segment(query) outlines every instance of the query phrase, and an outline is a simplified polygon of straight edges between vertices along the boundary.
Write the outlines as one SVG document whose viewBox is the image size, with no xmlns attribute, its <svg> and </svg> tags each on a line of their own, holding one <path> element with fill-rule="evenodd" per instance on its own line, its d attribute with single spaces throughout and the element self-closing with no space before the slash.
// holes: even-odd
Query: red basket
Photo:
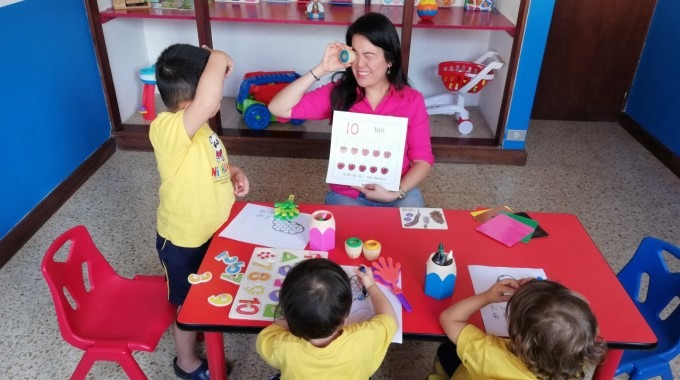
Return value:
<svg viewBox="0 0 680 380">
<path fill-rule="evenodd" d="M 449 61 L 445 62 L 441 62 L 438 67 L 438 72 L 447 90 L 455 92 L 465 85 L 479 74 L 485 67 L 484 65 L 472 62 L 458 61 Z M 491 71 L 473 87 L 467 92 L 471 93 L 475 93 L 481 90 L 486 84 L 488 80 L 493 79 L 493 71 Z"/>
</svg>

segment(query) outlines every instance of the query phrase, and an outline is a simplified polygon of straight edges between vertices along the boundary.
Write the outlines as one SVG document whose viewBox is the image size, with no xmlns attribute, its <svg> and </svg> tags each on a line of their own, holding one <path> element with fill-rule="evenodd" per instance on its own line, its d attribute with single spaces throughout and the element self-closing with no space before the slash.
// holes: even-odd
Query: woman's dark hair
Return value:
<svg viewBox="0 0 680 380">
<path fill-rule="evenodd" d="M 387 62 L 391 63 L 390 71 L 387 75 L 389 81 L 398 91 L 408 85 L 408 79 L 402 67 L 402 56 L 399 38 L 395 27 L 387 17 L 381 13 L 371 12 L 360 17 L 353 23 L 349 27 L 346 34 L 346 44 L 351 46 L 353 36 L 358 34 L 366 38 L 372 44 L 382 49 Z M 340 81 L 331 92 L 331 104 L 332 110 L 346 111 L 365 95 L 364 89 L 359 87 L 352 71 L 348 69 L 341 73 Z M 360 95 L 357 94 L 357 88 L 360 88 Z"/>
<path fill-rule="evenodd" d="M 159 56 L 156 63 L 156 68 L 155 77 L 157 86 L 162 99 L 167 108 L 173 111 L 177 111 L 181 103 L 188 100 L 190 101 L 194 99 L 199 80 L 204 70 L 211 52 L 202 48 L 186 44 L 174 44 L 165 49 Z"/>
<path fill-rule="evenodd" d="M 510 342 L 508 346 L 509 350 L 523 361 L 529 370 L 540 379 L 567 380 L 583 377 L 584 366 L 598 364 L 603 360 L 606 350 L 605 342 L 598 336 L 598 323 L 587 301 L 580 295 L 553 281 L 545 280 L 533 280 L 521 286 L 508 302 L 506 312 Z"/>
<path fill-rule="evenodd" d="M 323 338 L 331 336 L 344 322 L 349 313 L 352 302 L 352 293 L 349 277 L 339 265 L 327 259 L 319 258 L 315 259 L 308 259 L 299 263 L 289 271 L 283 282 L 280 293 L 279 308 L 288 325 L 290 332 L 294 335 L 307 340 Z"/>
</svg>

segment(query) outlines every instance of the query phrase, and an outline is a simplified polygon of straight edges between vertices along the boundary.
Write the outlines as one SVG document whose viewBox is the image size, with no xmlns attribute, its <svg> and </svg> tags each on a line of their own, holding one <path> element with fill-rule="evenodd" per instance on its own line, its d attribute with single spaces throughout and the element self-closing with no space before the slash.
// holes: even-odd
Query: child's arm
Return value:
<svg viewBox="0 0 680 380">
<path fill-rule="evenodd" d="M 516 280 L 508 279 L 497 282 L 484 292 L 467 298 L 445 309 L 440 316 L 440 322 L 446 334 L 451 341 L 456 345 L 460 333 L 467 324 L 470 316 L 475 312 L 491 303 L 502 302 L 509 300 L 510 296 L 518 288 L 518 283 Z"/>
<path fill-rule="evenodd" d="M 243 197 L 248 194 L 249 190 L 249 181 L 247 177 L 243 171 L 239 168 L 233 165 L 230 165 L 230 172 L 231 180 L 233 184 L 235 196 L 239 197 Z"/>
<path fill-rule="evenodd" d="M 340 62 L 339 55 L 340 51 L 349 47 L 339 42 L 333 42 L 326 47 L 321 63 L 314 67 L 309 71 L 291 83 L 275 95 L 268 105 L 268 109 L 273 115 L 283 118 L 291 118 L 292 108 L 298 104 L 309 87 L 310 87 L 323 76 L 329 73 L 343 69 L 350 66 L 349 64 L 344 64 Z"/>
<path fill-rule="evenodd" d="M 355 268 L 354 271 L 361 281 L 364 287 L 368 293 L 376 314 L 385 314 L 391 316 L 395 322 L 398 322 L 396 315 L 391 303 L 376 284 L 373 275 L 373 273 L 370 267 L 364 267 L 366 271 L 365 273 Z"/>
<path fill-rule="evenodd" d="M 198 129 L 219 111 L 223 95 L 222 91 L 224 80 L 233 70 L 233 59 L 227 54 L 220 51 L 207 49 L 211 51 L 208 61 L 200 78 L 193 101 L 186 107 L 183 119 L 185 128 L 189 137 L 192 138 Z"/>
</svg>

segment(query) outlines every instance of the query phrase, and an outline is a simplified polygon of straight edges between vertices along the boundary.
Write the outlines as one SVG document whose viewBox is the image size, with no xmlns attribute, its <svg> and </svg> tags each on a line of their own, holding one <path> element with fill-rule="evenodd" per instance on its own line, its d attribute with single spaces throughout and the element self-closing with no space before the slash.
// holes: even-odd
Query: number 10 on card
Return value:
<svg viewBox="0 0 680 380">
<path fill-rule="evenodd" d="M 373 115 L 339 111 L 334 111 L 329 159 L 326 182 L 333 184 L 360 186 L 367 184 L 379 184 L 391 191 L 398 191 L 403 161 L 408 119 L 399 117 Z"/>
</svg>

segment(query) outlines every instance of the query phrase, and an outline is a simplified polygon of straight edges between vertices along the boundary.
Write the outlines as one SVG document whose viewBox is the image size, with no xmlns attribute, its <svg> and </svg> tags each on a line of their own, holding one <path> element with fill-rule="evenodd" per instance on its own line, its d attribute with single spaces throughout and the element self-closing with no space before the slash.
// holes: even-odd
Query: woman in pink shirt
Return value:
<svg viewBox="0 0 680 380">
<path fill-rule="evenodd" d="M 396 29 L 386 16 L 372 12 L 359 17 L 346 31 L 346 45 L 336 41 L 327 46 L 321 62 L 277 94 L 269 104 L 270 112 L 280 118 L 305 119 L 331 119 L 334 110 L 408 118 L 408 125 L 399 191 L 389 191 L 379 184 L 367 184 L 360 186 L 331 185 L 325 200 L 326 204 L 401 207 L 424 207 L 424 201 L 418 186 L 430 173 L 434 161 L 431 146 L 428 116 L 422 94 L 409 86 L 407 77 L 402 68 L 400 43 Z M 339 80 L 333 81 L 310 92 L 305 92 L 324 76 L 339 71 Z M 357 57 L 350 65 L 340 62 L 339 54 L 342 49 L 353 49 Z"/>
</svg>

